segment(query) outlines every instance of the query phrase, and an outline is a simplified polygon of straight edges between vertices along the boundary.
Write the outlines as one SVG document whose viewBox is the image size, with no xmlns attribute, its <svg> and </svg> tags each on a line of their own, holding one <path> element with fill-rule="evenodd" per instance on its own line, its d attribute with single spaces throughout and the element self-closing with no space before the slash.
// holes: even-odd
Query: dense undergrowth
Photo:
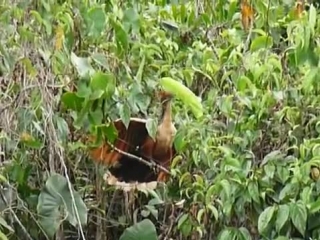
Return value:
<svg viewBox="0 0 320 240">
<path fill-rule="evenodd" d="M 5 1 L 0 6 L 0 155 L 1 161 L 0 238 L 5 239 L 51 239 L 189 239 L 320 239 L 319 200 L 320 129 L 319 104 L 319 38 L 318 9 L 311 4 L 300 15 L 295 1 L 253 1 L 253 24 L 245 30 L 241 17 L 241 7 L 238 1 L 140 1 Z M 153 91 L 158 88 L 161 77 L 170 77 L 183 83 L 202 99 L 203 115 L 196 119 L 190 109 L 177 98 L 174 102 L 173 111 L 178 132 L 174 143 L 179 155 L 171 164 L 172 179 L 154 192 L 129 194 L 117 192 L 103 181 L 105 167 L 94 164 L 87 154 L 86 135 L 107 132 L 104 123 L 119 118 L 128 121 L 130 115 L 158 119 L 158 106 Z"/>
</svg>

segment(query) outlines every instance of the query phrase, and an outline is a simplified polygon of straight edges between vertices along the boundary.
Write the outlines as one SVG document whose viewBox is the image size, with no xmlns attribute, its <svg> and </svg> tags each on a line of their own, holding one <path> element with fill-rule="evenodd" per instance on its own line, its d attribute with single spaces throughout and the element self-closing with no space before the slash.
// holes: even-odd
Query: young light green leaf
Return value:
<svg viewBox="0 0 320 240">
<path fill-rule="evenodd" d="M 314 32 L 314 30 L 316 23 L 317 17 L 317 13 L 316 9 L 313 4 L 311 4 L 309 10 L 309 27 L 313 36 Z"/>
<path fill-rule="evenodd" d="M 160 83 L 165 90 L 173 94 L 183 101 L 184 103 L 190 107 L 192 111 L 196 118 L 200 118 L 203 114 L 203 108 L 201 103 L 201 99 L 195 95 L 192 91 L 181 83 L 169 77 L 165 77 L 160 80 Z"/>
<path fill-rule="evenodd" d="M 260 36 L 256 38 L 252 41 L 250 48 L 251 51 L 255 51 L 262 48 L 267 48 L 271 47 L 273 43 L 273 39 L 269 36 Z"/>
<path fill-rule="evenodd" d="M 264 210 L 260 215 L 258 221 L 258 229 L 259 233 L 263 233 L 267 228 L 272 218 L 275 211 L 275 207 L 274 206 L 270 206 L 265 209 Z"/>
</svg>

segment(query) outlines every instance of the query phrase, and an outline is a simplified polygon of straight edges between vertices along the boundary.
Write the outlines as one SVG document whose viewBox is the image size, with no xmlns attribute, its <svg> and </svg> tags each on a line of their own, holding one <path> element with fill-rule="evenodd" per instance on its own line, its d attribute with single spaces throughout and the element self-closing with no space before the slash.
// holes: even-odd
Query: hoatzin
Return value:
<svg viewBox="0 0 320 240">
<path fill-rule="evenodd" d="M 99 147 L 91 149 L 90 155 L 93 160 L 108 165 L 110 173 L 120 182 L 130 183 L 131 182 L 146 183 L 155 181 L 160 182 L 166 181 L 168 177 L 168 172 L 165 172 L 164 169 L 157 171 L 146 164 L 131 157 L 133 155 L 150 163 L 152 162 L 167 169 L 168 169 L 172 159 L 176 152 L 173 145 L 173 140 L 176 133 L 176 128 L 172 122 L 171 103 L 173 96 L 167 92 L 161 91 L 158 95 L 160 99 L 162 107 L 162 112 L 155 139 L 149 136 L 146 126 L 147 119 L 131 118 L 127 129 L 121 119 L 114 121 L 114 125 L 118 132 L 117 138 L 113 144 L 113 146 L 107 143 L 104 143 Z"/>
</svg>

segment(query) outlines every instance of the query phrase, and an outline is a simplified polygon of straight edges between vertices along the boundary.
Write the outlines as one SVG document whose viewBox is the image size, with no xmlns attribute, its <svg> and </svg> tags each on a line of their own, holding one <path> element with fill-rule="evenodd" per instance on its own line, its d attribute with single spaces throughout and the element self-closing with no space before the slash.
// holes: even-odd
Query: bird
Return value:
<svg viewBox="0 0 320 240">
<path fill-rule="evenodd" d="M 173 143 L 177 130 L 174 125 L 172 117 L 172 102 L 174 95 L 163 90 L 158 92 L 157 96 L 161 104 L 161 114 L 159 123 L 154 139 L 149 134 L 146 125 L 148 119 L 131 117 L 127 129 L 122 119 L 117 119 L 112 123 L 117 131 L 117 137 L 113 144 L 109 142 L 105 141 L 99 146 L 91 148 L 89 152 L 90 157 L 96 162 L 109 166 L 109 172 L 119 181 L 129 183 L 131 182 L 146 183 L 154 181 L 159 182 L 166 182 L 169 178 L 169 172 L 164 170 L 169 169 L 171 161 L 176 154 L 176 150 Z M 154 169 L 155 164 L 161 166 L 161 169 Z"/>
</svg>

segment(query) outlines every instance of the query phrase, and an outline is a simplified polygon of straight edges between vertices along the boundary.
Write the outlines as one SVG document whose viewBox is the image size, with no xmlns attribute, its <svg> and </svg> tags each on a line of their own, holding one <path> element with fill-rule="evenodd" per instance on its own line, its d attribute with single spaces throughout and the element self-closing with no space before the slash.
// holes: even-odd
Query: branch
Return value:
<svg viewBox="0 0 320 240">
<path fill-rule="evenodd" d="M 169 170 L 153 161 L 153 160 L 148 161 L 142 158 L 137 156 L 130 153 L 125 152 L 120 149 L 119 149 L 112 144 L 108 141 L 107 140 L 108 146 L 109 144 L 111 148 L 117 152 L 131 158 L 136 160 L 150 167 L 151 168 L 155 168 L 155 167 L 170 175 L 172 174 L 169 171 Z"/>
</svg>

